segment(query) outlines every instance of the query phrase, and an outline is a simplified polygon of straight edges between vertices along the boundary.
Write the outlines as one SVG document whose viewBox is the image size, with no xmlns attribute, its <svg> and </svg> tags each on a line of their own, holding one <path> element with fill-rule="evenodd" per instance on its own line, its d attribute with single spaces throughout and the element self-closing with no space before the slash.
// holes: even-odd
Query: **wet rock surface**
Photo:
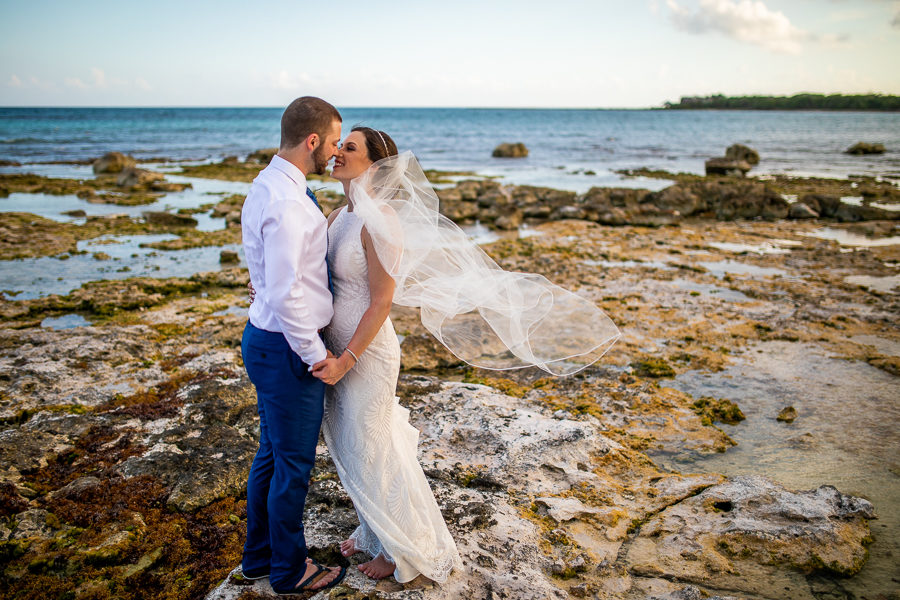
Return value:
<svg viewBox="0 0 900 600">
<path fill-rule="evenodd" d="M 808 221 L 707 221 L 719 214 L 777 216 L 788 209 L 758 180 L 729 184 L 699 178 L 654 194 L 638 190 L 594 190 L 585 195 L 521 186 L 510 190 L 492 181 L 466 181 L 439 193 L 463 214 L 544 220 L 532 237 L 504 239 L 485 248 L 504 268 L 540 273 L 595 302 L 619 324 L 624 336 L 600 364 L 565 379 L 530 371 L 499 373 L 467 369 L 428 338 L 414 310 L 396 308 L 391 317 L 403 338 L 404 374 L 397 392 L 420 433 L 420 460 L 466 563 L 446 584 L 401 590 L 391 581 L 374 584 L 351 566 L 347 581 L 325 598 L 693 598 L 697 597 L 790 598 L 846 597 L 850 578 L 885 541 L 883 534 L 870 546 L 872 505 L 846 491 L 825 486 L 796 492 L 760 477 L 726 477 L 661 468 L 663 457 L 728 453 L 735 443 L 717 424 L 736 417 L 741 408 L 667 388 L 667 380 L 689 372 L 718 373 L 763 342 L 807 344 L 896 378 L 897 296 L 844 282 L 849 274 L 889 278 L 898 260 L 896 245 L 845 251 L 833 241 L 809 237 L 821 225 Z M 258 436 L 254 393 L 242 368 L 239 345 L 246 309 L 246 271 L 238 268 L 186 278 L 122 280 L 87 284 L 67 296 L 0 301 L 0 539 L 4 560 L 0 594 L 38 599 L 68 593 L 83 597 L 272 598 L 266 580 L 250 585 L 228 576 L 239 564 L 245 521 L 243 488 Z M 320 446 L 306 516 L 312 555 L 330 563 L 341 561 L 334 547 L 356 527 L 356 516 L 324 448 Z M 41 319 L 70 312 L 90 318 L 90 326 L 61 330 L 40 328 Z M 896 235 L 893 222 L 860 224 L 879 236 Z M 217 208 L 224 215 L 239 213 L 240 197 L 223 200 Z M 824 443 L 797 429 L 798 446 Z M 49 228 L 45 243 L 73 233 Z M 624 225 L 639 217 L 650 226 Z M 239 235 L 239 220 L 226 230 Z M 598 223 L 621 219 L 615 228 Z"/>
</svg>

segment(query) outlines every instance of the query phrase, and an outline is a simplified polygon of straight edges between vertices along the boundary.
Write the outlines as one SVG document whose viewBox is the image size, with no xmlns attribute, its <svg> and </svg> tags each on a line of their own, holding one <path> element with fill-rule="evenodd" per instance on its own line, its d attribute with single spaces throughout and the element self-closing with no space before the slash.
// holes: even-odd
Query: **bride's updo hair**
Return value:
<svg viewBox="0 0 900 600">
<path fill-rule="evenodd" d="M 365 138 L 368 157 L 372 162 L 376 162 L 381 159 L 391 156 L 396 156 L 398 152 L 396 144 L 387 133 L 367 127 L 357 126 L 352 128 L 351 132 L 359 132 L 363 134 Z"/>
</svg>

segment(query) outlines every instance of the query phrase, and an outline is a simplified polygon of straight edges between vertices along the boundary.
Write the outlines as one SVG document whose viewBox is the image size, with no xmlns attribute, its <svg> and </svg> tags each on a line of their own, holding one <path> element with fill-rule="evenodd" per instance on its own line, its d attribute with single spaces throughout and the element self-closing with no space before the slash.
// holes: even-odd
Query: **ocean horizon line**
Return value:
<svg viewBox="0 0 900 600">
<path fill-rule="evenodd" d="M 335 105 L 341 108 L 358 110 L 363 109 L 418 110 L 536 110 L 607 111 L 627 111 L 668 110 L 661 106 L 635 107 L 599 107 L 507 106 L 373 106 L 351 105 Z M 115 109 L 134 109 L 138 110 L 159 109 L 199 109 L 203 110 L 216 109 L 283 109 L 285 105 L 4 105 L 0 104 L 0 109 L 96 109 L 100 110 Z"/>
</svg>

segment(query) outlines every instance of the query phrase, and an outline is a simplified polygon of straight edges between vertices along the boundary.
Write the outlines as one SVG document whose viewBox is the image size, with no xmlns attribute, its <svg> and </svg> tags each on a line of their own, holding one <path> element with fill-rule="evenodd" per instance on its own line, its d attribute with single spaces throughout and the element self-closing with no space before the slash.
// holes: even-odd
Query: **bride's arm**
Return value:
<svg viewBox="0 0 900 600">
<path fill-rule="evenodd" d="M 391 307 L 395 284 L 393 279 L 385 270 L 377 256 L 374 243 L 364 227 L 361 234 L 368 270 L 368 280 L 370 295 L 370 302 L 345 350 L 336 358 L 330 358 L 319 363 L 319 367 L 313 370 L 313 374 L 331 386 L 341 379 L 356 363 L 354 355 L 359 358 L 373 340 L 389 315 Z"/>
</svg>

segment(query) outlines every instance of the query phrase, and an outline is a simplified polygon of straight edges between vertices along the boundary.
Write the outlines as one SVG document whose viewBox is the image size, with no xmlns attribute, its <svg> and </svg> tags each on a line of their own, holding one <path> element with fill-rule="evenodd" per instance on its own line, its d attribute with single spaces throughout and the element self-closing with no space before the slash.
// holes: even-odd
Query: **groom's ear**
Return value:
<svg viewBox="0 0 900 600">
<path fill-rule="evenodd" d="M 314 151 L 319 144 L 320 140 L 318 133 L 312 133 L 306 138 L 305 142 L 306 146 L 309 151 Z"/>
</svg>

